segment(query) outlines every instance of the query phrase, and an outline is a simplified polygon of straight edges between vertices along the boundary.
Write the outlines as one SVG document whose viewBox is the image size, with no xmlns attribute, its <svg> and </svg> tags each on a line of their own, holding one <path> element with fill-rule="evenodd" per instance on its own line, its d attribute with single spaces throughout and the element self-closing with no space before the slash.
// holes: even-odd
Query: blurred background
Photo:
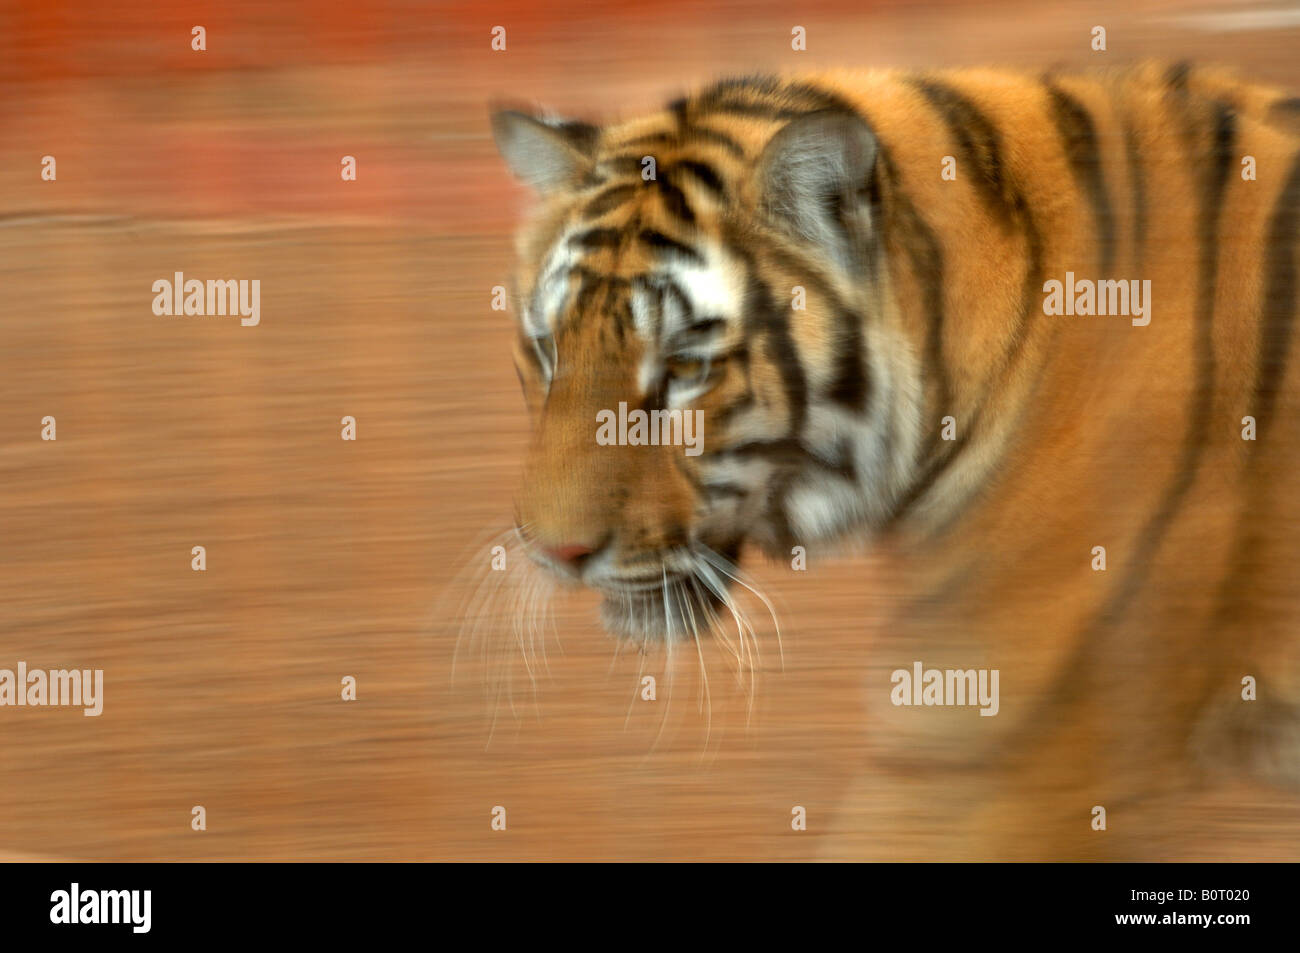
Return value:
<svg viewBox="0 0 1300 953">
<path fill-rule="evenodd" d="M 517 674 L 509 698 L 485 692 L 483 670 L 450 678 L 468 567 L 487 563 L 486 537 L 505 529 L 527 427 L 509 353 L 510 317 L 488 306 L 513 265 L 512 234 L 527 198 L 498 161 L 486 126 L 489 100 L 536 100 L 562 113 L 597 120 L 654 108 L 700 81 L 740 72 L 849 66 L 1082 65 L 1184 56 L 1241 66 L 1252 77 L 1300 89 L 1300 8 L 1272 0 L 1169 2 L 616 2 L 76 2 L 4 0 L 0 20 L 0 667 L 103 668 L 104 715 L 57 708 L 0 709 L 0 857 L 106 859 L 891 858 L 945 856 L 945 834 L 927 818 L 927 803 L 872 802 L 869 774 L 874 743 L 862 696 L 869 677 L 888 684 L 870 653 L 869 625 L 888 593 L 883 568 L 862 557 L 811 565 L 806 573 L 756 566 L 785 623 L 784 674 L 768 655 L 754 687 L 715 667 L 705 705 L 694 659 L 680 660 L 670 700 L 663 656 L 614 651 L 587 596 L 560 597 L 547 675 Z M 1274 822 L 1297 811 L 1279 796 L 1228 788 L 1206 793 L 1200 810 L 1229 820 L 1215 839 L 1168 844 L 1167 857 L 1276 856 Z M 260 279 L 261 326 L 244 329 L 235 318 L 154 316 L 152 283 L 179 270 L 188 277 Z M 660 676 L 657 702 L 639 700 L 641 673 Z M 808 832 L 790 830 L 791 806 L 808 809 Z M 1092 26 L 1107 27 L 1108 52 L 1089 49 Z M 343 415 L 357 418 L 358 441 L 339 440 Z M 57 417 L 57 442 L 39 440 L 43 416 Z M 792 26 L 807 28 L 807 52 L 791 52 Z M 508 832 L 489 829 L 495 805 L 507 807 Z M 357 702 L 340 701 L 340 680 L 357 678 Z M 342 156 L 356 156 L 357 181 L 340 180 Z M 194 545 L 207 547 L 207 571 L 190 571 Z M 206 807 L 207 831 L 190 830 L 194 805 Z M 490 49 L 492 27 L 506 27 L 507 51 Z M 56 157 L 57 180 L 41 180 L 42 156 Z M 191 50 L 192 26 L 206 28 L 206 52 Z"/>
</svg>

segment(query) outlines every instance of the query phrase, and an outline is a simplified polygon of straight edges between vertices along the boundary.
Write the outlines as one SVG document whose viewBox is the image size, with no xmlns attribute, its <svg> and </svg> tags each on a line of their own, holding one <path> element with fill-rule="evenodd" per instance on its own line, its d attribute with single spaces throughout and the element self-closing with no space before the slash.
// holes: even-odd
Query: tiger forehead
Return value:
<svg viewBox="0 0 1300 953">
<path fill-rule="evenodd" d="M 564 321 L 601 313 L 624 319 L 641 336 L 653 340 L 702 322 L 738 320 L 744 287 L 742 266 L 719 241 L 698 236 L 688 245 L 648 229 L 585 229 L 580 226 L 562 234 L 542 263 L 525 314 L 526 331 L 534 337 L 550 333 Z"/>
<path fill-rule="evenodd" d="M 638 192 L 643 196 L 655 196 L 669 211 L 691 221 L 693 203 L 724 204 L 736 195 L 738 182 L 745 177 L 749 168 L 744 147 L 727 136 L 696 127 L 680 128 L 659 117 L 609 128 L 602 136 L 592 167 L 580 183 L 584 214 L 595 218 Z"/>
</svg>

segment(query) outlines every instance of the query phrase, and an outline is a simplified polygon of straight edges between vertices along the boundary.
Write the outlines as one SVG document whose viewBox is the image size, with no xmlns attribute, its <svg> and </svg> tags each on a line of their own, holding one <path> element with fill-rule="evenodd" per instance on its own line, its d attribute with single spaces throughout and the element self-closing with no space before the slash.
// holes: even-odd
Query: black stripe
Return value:
<svg viewBox="0 0 1300 953">
<path fill-rule="evenodd" d="M 1100 269 L 1103 274 L 1109 274 L 1114 261 L 1115 223 L 1106 185 L 1099 146 L 1093 122 L 1085 108 L 1075 99 L 1049 82 L 1046 86 L 1052 109 L 1052 117 L 1062 141 L 1064 151 L 1079 188 L 1086 193 L 1092 206 L 1099 246 Z"/>
<path fill-rule="evenodd" d="M 1226 573 L 1221 582 L 1216 610 L 1209 625 L 1217 637 L 1243 624 L 1243 592 L 1250 592 L 1249 576 L 1259 568 L 1267 521 L 1259 515 L 1268 512 L 1268 476 L 1255 465 L 1285 376 L 1298 303 L 1295 259 L 1297 236 L 1300 232 L 1300 159 L 1296 159 L 1271 214 L 1266 235 L 1268 254 L 1260 309 L 1255 374 L 1250 410 L 1256 421 L 1256 438 L 1249 446 L 1244 482 L 1245 491 L 1238 520 L 1239 529 Z"/>
<path fill-rule="evenodd" d="M 662 312 L 666 300 L 671 299 L 672 303 L 681 314 L 683 321 L 690 325 L 695 319 L 695 313 L 692 303 L 682 291 L 675 281 L 668 279 L 663 281 L 661 285 L 662 291 L 660 299 L 660 307 Z M 662 339 L 662 320 L 656 334 L 657 339 Z"/>
<path fill-rule="evenodd" d="M 962 154 L 964 164 L 976 171 L 973 180 L 984 201 L 1001 216 L 1008 216 L 1014 211 L 1014 205 L 1004 169 L 1000 137 L 994 124 L 968 99 L 950 87 L 930 79 L 915 78 L 911 82 L 940 113 Z"/>
<path fill-rule="evenodd" d="M 764 249 L 774 265 L 800 275 L 800 284 L 817 296 L 829 300 L 839 302 L 839 296 L 831 285 L 820 272 L 810 269 L 808 259 L 788 250 L 784 245 L 773 245 Z M 725 233 L 732 247 L 743 247 L 747 240 L 745 232 L 741 229 L 729 229 Z"/>
<path fill-rule="evenodd" d="M 607 283 L 613 288 L 619 289 L 628 287 L 632 283 L 632 279 L 619 275 L 600 272 L 582 265 L 576 265 L 568 269 L 570 274 L 578 277 L 585 281 L 603 282 Z"/>
<path fill-rule="evenodd" d="M 792 463 L 801 464 L 807 455 L 806 451 L 799 439 L 792 437 L 782 437 L 765 440 L 750 440 L 714 451 L 714 457 L 758 458 L 777 463 L 788 464 Z"/>
<path fill-rule="evenodd" d="M 605 322 L 602 338 L 606 345 L 616 350 L 622 350 L 626 345 L 628 335 L 634 324 L 631 314 L 630 303 L 626 295 L 617 296 L 613 285 L 611 285 L 604 310 Z"/>
<path fill-rule="evenodd" d="M 1027 198 L 1018 187 L 1013 185 L 1014 220 L 1019 223 L 1025 238 L 1026 267 L 1021 294 L 1021 305 L 1002 366 L 1000 380 L 1006 380 L 1017 365 L 1032 326 L 1031 318 L 1042 313 L 1041 299 L 1044 268 L 1044 241 Z M 981 403 L 976 407 L 962 433 L 969 434 L 975 431 L 990 395 L 987 391 Z"/>
<path fill-rule="evenodd" d="M 1215 386 L 1215 358 L 1213 344 L 1213 326 L 1218 266 L 1218 225 L 1230 167 L 1235 129 L 1235 116 L 1227 105 L 1215 104 L 1212 149 L 1200 166 L 1204 169 L 1200 190 L 1202 201 L 1198 226 L 1199 264 L 1196 318 L 1196 336 L 1193 371 L 1195 383 L 1177 472 L 1171 484 L 1167 487 L 1155 512 L 1143 529 L 1121 585 L 1091 625 L 1084 644 L 1090 644 L 1100 629 L 1115 623 L 1143 584 L 1159 548 L 1177 512 L 1195 481 L 1208 438 Z"/>
<path fill-rule="evenodd" d="M 722 80 L 699 92 L 687 105 L 687 114 L 690 119 L 703 113 L 760 110 L 768 115 L 784 106 L 780 101 L 781 84 L 774 76 L 750 76 Z"/>
<path fill-rule="evenodd" d="M 1216 239 L 1223 198 L 1230 171 L 1235 159 L 1233 154 L 1237 128 L 1236 113 L 1230 105 L 1216 102 L 1214 109 L 1214 125 L 1211 158 L 1214 164 L 1208 169 L 1206 187 L 1212 191 L 1202 215 L 1201 231 L 1206 256 L 1217 262 Z"/>
<path fill-rule="evenodd" d="M 668 174 L 669 170 L 656 162 L 654 179 L 644 180 L 647 187 L 653 186 L 659 190 L 666 210 L 684 223 L 692 225 L 695 221 L 695 215 L 684 193 L 671 182 Z M 616 175 L 642 176 L 642 157 L 623 155 L 600 160 L 600 167 Z M 627 183 L 622 184 L 634 187 Z"/>
<path fill-rule="evenodd" d="M 951 385 L 943 356 L 944 306 L 944 264 L 942 247 L 937 237 L 902 190 L 899 176 L 891 161 L 882 152 L 880 164 L 890 188 L 887 197 L 886 226 L 895 231 L 908 256 L 915 279 L 921 287 L 926 325 L 926 344 L 924 356 L 924 379 L 933 382 L 938 395 L 935 409 L 942 411 L 941 416 L 953 413 Z M 933 439 L 935 446 L 940 442 L 936 430 Z"/>
<path fill-rule="evenodd" d="M 638 276 L 632 279 L 632 286 L 634 290 L 640 291 L 645 298 L 649 299 L 651 308 L 650 321 L 652 327 L 651 336 L 652 340 L 657 340 L 661 337 L 663 308 L 664 286 L 662 282 L 645 276 Z"/>
<path fill-rule="evenodd" d="M 655 230 L 646 229 L 638 233 L 637 237 L 640 242 L 649 246 L 656 251 L 676 255 L 684 258 L 695 264 L 704 265 L 705 257 L 693 247 Z"/>
<path fill-rule="evenodd" d="M 678 146 L 680 142 L 679 134 L 675 131 L 659 131 L 644 134 L 620 141 L 617 145 L 618 148 L 647 147 L 672 148 Z"/>
<path fill-rule="evenodd" d="M 710 335 L 715 331 L 726 327 L 728 323 L 724 318 L 707 318 L 696 321 L 684 330 L 692 334 L 703 335 Z"/>
<path fill-rule="evenodd" d="M 827 459 L 814 453 L 798 439 L 786 437 L 769 440 L 755 440 L 715 450 L 712 455 L 713 459 L 731 458 L 738 459 L 757 459 L 765 461 L 787 472 L 795 474 L 811 466 L 824 473 L 836 476 L 852 483 L 857 479 L 851 443 L 847 440 L 838 441 L 833 451 L 833 459 Z"/>
<path fill-rule="evenodd" d="M 644 154 L 640 155 L 621 154 L 601 158 L 598 163 L 598 168 L 611 176 L 618 177 L 635 177 L 639 179 L 642 178 Z M 659 164 L 656 158 L 656 169 Z"/>
<path fill-rule="evenodd" d="M 943 117 L 967 164 L 977 170 L 973 180 L 983 200 L 1001 220 L 1015 225 L 1023 232 L 1026 244 L 1026 266 L 1021 295 L 1021 305 L 1010 333 L 999 380 L 989 382 L 979 401 L 960 423 L 957 439 L 947 444 L 938 460 L 933 461 L 896 510 L 896 515 L 901 515 L 929 489 L 978 429 L 985 410 L 1001 382 L 1009 376 L 1023 351 L 1032 315 L 1038 310 L 1042 276 L 1043 240 L 1023 191 L 1011 176 L 1002 155 L 1002 139 L 996 125 L 971 101 L 954 89 L 930 78 L 912 81 Z"/>
<path fill-rule="evenodd" d="M 706 162 L 689 159 L 685 159 L 674 164 L 673 169 L 683 169 L 692 175 L 719 200 L 725 199 L 727 190 L 720 176 L 714 168 Z"/>
<path fill-rule="evenodd" d="M 658 169 L 653 183 L 659 190 L 665 208 L 671 215 L 688 224 L 694 224 L 696 217 L 684 193 L 675 185 L 671 182 L 666 169 Z"/>
<path fill-rule="evenodd" d="M 828 399 L 852 411 L 860 412 L 866 409 L 870 392 L 869 379 L 865 365 L 862 318 L 851 310 L 843 310 L 839 317 L 839 339 L 835 348 L 835 374 L 826 394 Z"/>
<path fill-rule="evenodd" d="M 1194 483 L 1208 435 L 1213 402 L 1215 356 L 1213 350 L 1212 326 L 1217 278 L 1217 228 L 1228 171 L 1233 159 L 1231 152 L 1234 129 L 1233 112 L 1224 104 L 1216 104 L 1212 154 L 1203 158 L 1195 148 L 1190 152 L 1195 159 L 1207 158 L 1213 161 L 1199 166 L 1204 170 L 1199 185 L 1202 202 L 1198 236 L 1201 257 L 1198 283 L 1197 336 L 1194 359 L 1195 386 L 1177 474 L 1139 536 L 1135 552 L 1126 562 L 1126 569 L 1119 587 L 1086 625 L 1070 659 L 1061 668 L 1062 675 L 1052 689 L 1045 693 L 1055 707 L 1079 697 L 1086 683 L 1076 674 L 1089 668 L 1086 659 L 1109 629 L 1119 621 L 1131 600 L 1145 583 L 1159 546 L 1184 499 Z M 1175 91 L 1186 88 L 1187 70 L 1182 63 L 1168 73 L 1169 87 Z M 1032 734 L 1040 722 L 1031 717 L 1025 734 Z M 1225 607 L 1221 591 L 1219 613 Z"/>
<path fill-rule="evenodd" d="M 764 522 L 769 526 L 779 548 L 788 552 L 796 542 L 789 519 L 787 506 L 789 490 L 796 478 L 796 471 L 785 471 L 773 480 L 769 488 L 769 499 L 764 515 Z"/>
<path fill-rule="evenodd" d="M 943 353 L 943 330 L 945 321 L 943 252 L 938 239 L 903 192 L 897 172 L 886 156 L 881 157 L 887 180 L 890 184 L 891 223 L 898 227 L 916 279 L 922 286 L 927 327 L 927 341 L 924 364 L 924 379 L 933 382 L 938 397 L 934 404 L 927 408 L 930 445 L 919 476 L 901 496 L 889 521 L 895 526 L 934 485 L 965 450 L 978 426 L 982 405 L 963 417 L 955 406 Z M 1023 291 L 1020 323 L 1014 335 L 1008 359 L 1012 360 L 1019 354 L 1031 310 L 1036 306 L 1042 265 L 1042 240 L 1023 196 L 1016 192 L 1015 208 L 1026 232 L 1028 261 Z M 954 416 L 957 426 L 956 437 L 950 441 L 942 440 L 940 421 L 944 416 Z"/>
<path fill-rule="evenodd" d="M 922 466 L 921 474 L 905 492 L 901 495 L 889 520 L 890 525 L 897 525 L 918 501 L 925 496 L 952 463 L 967 446 L 975 423 L 958 420 L 955 440 L 943 442 L 948 449 L 933 452 L 930 459 Z M 939 420 L 929 422 L 935 428 L 933 442 L 938 443 Z"/>
<path fill-rule="evenodd" d="M 1126 160 L 1130 180 L 1133 215 L 1134 266 L 1140 273 L 1145 257 L 1145 246 L 1147 227 L 1147 215 L 1144 174 L 1142 168 L 1142 158 L 1136 131 L 1130 118 L 1126 116 L 1124 122 L 1124 132 Z"/>
<path fill-rule="evenodd" d="M 799 402 L 798 416 L 801 429 L 809 398 L 807 382 L 798 359 L 789 325 L 793 313 L 788 300 L 777 301 L 773 289 L 765 288 L 776 314 L 765 316 L 750 313 L 747 304 L 742 312 L 746 317 L 746 328 L 749 335 L 760 334 L 762 327 L 779 325 L 783 330 L 773 338 L 777 343 L 772 344 L 781 361 L 790 361 L 790 366 L 781 369 L 782 379 L 788 383 L 795 382 L 793 391 L 788 385 L 786 392 Z M 772 245 L 764 249 L 774 266 L 802 274 L 800 280 L 810 291 L 827 300 L 838 302 L 838 296 L 833 289 L 817 272 L 809 270 L 807 260 L 799 258 L 780 245 Z M 751 277 L 751 286 L 756 267 L 752 256 L 747 250 L 747 239 L 744 231 L 724 227 L 724 239 L 732 251 L 746 261 Z M 745 356 L 747 372 L 749 355 Z M 752 391 L 747 400 L 753 401 Z"/>
<path fill-rule="evenodd" d="M 1164 82 L 1167 90 L 1181 95 L 1187 92 L 1188 81 L 1191 70 L 1191 64 L 1187 61 L 1181 61 L 1170 66 L 1165 73 Z"/>
<path fill-rule="evenodd" d="M 733 361 L 745 383 L 744 392 L 731 403 L 713 413 L 712 418 L 715 427 L 722 428 L 735 416 L 752 408 L 756 402 L 753 390 L 749 344 L 743 337 L 727 356 L 728 360 Z"/>
<path fill-rule="evenodd" d="M 917 79 L 912 82 L 940 112 L 959 146 L 967 163 L 977 170 L 974 181 L 985 202 L 1000 218 L 1017 226 L 1024 234 L 1027 259 L 1019 312 L 1011 332 L 1001 371 L 1002 380 L 1006 378 L 1017 363 L 1028 335 L 1031 317 L 1039 308 L 1042 276 L 1043 240 L 1024 192 L 1012 176 L 1002 156 L 1002 138 L 995 124 L 971 101 L 954 89 L 933 79 Z M 948 459 L 957 456 L 969 435 L 977 430 L 980 419 L 999 382 L 991 381 L 980 400 L 962 423 L 960 437 L 948 447 Z M 922 480 L 918 488 L 925 490 L 942 471 L 941 466 Z"/>
<path fill-rule="evenodd" d="M 648 133 L 625 140 L 620 145 L 625 148 L 644 147 L 667 149 L 682 149 L 700 145 L 719 147 L 737 157 L 743 157 L 744 151 L 738 142 L 726 134 L 706 127 L 693 126 L 683 130 Z"/>
<path fill-rule="evenodd" d="M 713 113 L 729 113 L 773 119 L 790 119 L 824 109 L 839 109 L 851 112 L 852 108 L 845 100 L 833 93 L 805 83 L 784 81 L 774 76 L 750 76 L 721 81 L 698 94 L 687 106 L 690 118 Z"/>
<path fill-rule="evenodd" d="M 691 467 L 686 465 L 687 458 L 684 456 L 674 457 L 676 468 L 690 484 L 698 496 L 704 496 L 713 499 L 736 499 L 745 497 L 749 494 L 750 490 L 742 485 L 728 481 L 708 482 Z"/>
<path fill-rule="evenodd" d="M 601 133 L 600 128 L 590 123 L 576 120 L 568 120 L 551 127 L 560 132 L 570 145 L 579 152 L 589 155 L 594 149 Z"/>
<path fill-rule="evenodd" d="M 797 440 L 806 422 L 809 400 L 807 380 L 797 354 L 789 323 L 790 307 L 781 307 L 770 289 L 760 278 L 752 258 L 747 261 L 748 277 L 743 312 L 748 329 L 753 336 L 764 336 L 768 342 L 768 349 L 783 383 L 790 412 L 789 437 Z"/>
<path fill-rule="evenodd" d="M 808 112 L 832 109 L 852 113 L 856 112 L 849 102 L 833 92 L 803 82 L 783 82 L 781 86 L 784 95 L 797 97 L 799 101 L 797 105 Z"/>
<path fill-rule="evenodd" d="M 738 91 L 758 95 L 775 96 L 781 91 L 783 84 L 774 74 L 752 74 L 747 76 L 740 76 L 725 78 L 717 81 L 699 93 L 691 105 L 706 104 L 712 100 Z"/>
<path fill-rule="evenodd" d="M 620 184 L 610 187 L 599 193 L 586 204 L 583 211 L 583 218 L 589 220 L 599 217 L 628 201 L 640 191 L 639 185 Z"/>
<path fill-rule="evenodd" d="M 1297 308 L 1297 281 L 1295 259 L 1297 236 L 1300 232 L 1300 158 L 1293 163 L 1289 177 L 1274 207 L 1268 231 L 1268 256 L 1259 337 L 1256 377 L 1252 405 L 1253 415 L 1256 419 L 1256 446 L 1262 438 L 1271 419 L 1278 392 L 1284 379 Z"/>
<path fill-rule="evenodd" d="M 573 310 L 576 325 L 584 316 L 592 314 L 597 296 L 607 287 L 602 276 L 582 272 L 580 276 L 580 282 Z"/>
<path fill-rule="evenodd" d="M 608 279 L 603 279 L 598 284 L 599 290 L 603 292 L 603 296 L 595 306 L 592 315 L 599 328 L 599 339 L 604 346 L 622 347 L 626 341 L 628 330 L 634 326 L 630 311 L 630 302 L 619 283 Z"/>
<path fill-rule="evenodd" d="M 611 228 L 594 228 L 575 235 L 569 239 L 569 244 L 587 250 L 594 250 L 616 248 L 622 245 L 625 240 L 625 233 L 619 229 Z"/>
<path fill-rule="evenodd" d="M 726 330 L 728 322 L 720 317 L 694 321 L 679 331 L 666 346 L 676 353 L 691 350 L 698 352 L 714 342 L 715 335 Z M 730 355 L 724 352 L 710 356 L 715 363 L 728 359 Z"/>
<path fill-rule="evenodd" d="M 1294 134 L 1300 129 L 1300 97 L 1290 97 L 1274 101 L 1270 106 L 1267 113 L 1267 122 L 1281 126 L 1287 131 Z"/>
<path fill-rule="evenodd" d="M 781 105 L 752 100 L 732 99 L 722 99 L 709 103 L 707 111 L 709 115 L 724 113 L 773 120 L 787 120 L 800 117 L 806 114 L 809 110 L 797 109 Z"/>
<path fill-rule="evenodd" d="M 718 146 L 738 158 L 743 158 L 745 153 L 744 148 L 735 139 L 723 132 L 712 128 L 698 125 L 693 125 L 683 132 L 683 145 L 689 145 L 697 143 Z"/>
</svg>

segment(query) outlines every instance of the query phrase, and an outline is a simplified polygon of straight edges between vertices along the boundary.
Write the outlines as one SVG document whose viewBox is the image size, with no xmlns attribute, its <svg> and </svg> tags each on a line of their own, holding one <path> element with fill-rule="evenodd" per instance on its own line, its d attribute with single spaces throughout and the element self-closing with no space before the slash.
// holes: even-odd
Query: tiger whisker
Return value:
<svg viewBox="0 0 1300 953">
<path fill-rule="evenodd" d="M 738 658 L 737 678 L 740 685 L 746 688 L 742 672 L 748 670 L 750 678 L 746 691 L 749 708 L 751 712 L 756 686 L 756 666 L 747 661 L 748 649 L 746 641 L 747 633 L 752 637 L 752 628 L 743 610 L 726 590 L 726 586 L 709 565 L 705 563 L 699 563 L 696 568 L 700 579 L 714 594 L 730 612 L 736 624 L 740 651 Z"/>
<path fill-rule="evenodd" d="M 683 598 L 682 601 L 685 606 L 699 662 L 700 681 L 700 690 L 697 696 L 697 710 L 705 715 L 705 734 L 704 747 L 707 752 L 711 731 L 711 695 L 706 665 L 704 657 L 700 634 L 693 607 L 689 598 Z M 694 591 L 698 595 L 698 589 L 694 588 L 694 576 L 688 576 Z"/>
<path fill-rule="evenodd" d="M 458 618 L 470 620 L 468 635 L 463 625 L 458 635 L 452 658 L 451 673 L 454 682 L 462 643 L 471 649 L 478 641 L 479 633 L 484 624 L 483 606 L 500 588 L 505 580 L 504 574 L 499 573 L 489 567 L 485 570 L 476 570 L 475 563 L 469 563 L 457 579 L 471 579 L 480 571 L 484 574 L 469 596 L 464 599 L 457 613 Z M 488 549 L 511 542 L 511 534 L 507 532 L 488 539 Z"/>
<path fill-rule="evenodd" d="M 742 663 L 741 656 L 729 635 L 718 614 L 714 611 L 705 594 L 700 588 L 701 582 L 712 592 L 712 587 L 697 574 L 696 570 L 692 568 L 691 585 L 697 594 L 699 603 L 706 614 L 708 624 L 707 628 L 712 634 L 715 640 L 734 660 L 739 667 Z"/>
<path fill-rule="evenodd" d="M 782 671 L 784 671 L 785 661 L 779 619 L 773 605 L 766 595 L 748 581 L 745 573 L 729 560 L 703 544 L 698 544 L 701 554 L 721 571 L 760 600 L 768 611 L 773 622 Z"/>
<path fill-rule="evenodd" d="M 674 665 L 673 648 L 674 640 L 673 635 L 674 627 L 669 602 L 670 591 L 665 565 L 661 563 L 662 585 L 662 600 L 664 620 L 667 631 L 665 641 L 665 667 L 664 672 L 667 684 L 667 694 L 657 733 L 649 751 L 656 750 L 666 727 L 670 712 L 675 674 Z M 674 580 L 672 593 L 676 592 L 676 584 Z"/>
</svg>

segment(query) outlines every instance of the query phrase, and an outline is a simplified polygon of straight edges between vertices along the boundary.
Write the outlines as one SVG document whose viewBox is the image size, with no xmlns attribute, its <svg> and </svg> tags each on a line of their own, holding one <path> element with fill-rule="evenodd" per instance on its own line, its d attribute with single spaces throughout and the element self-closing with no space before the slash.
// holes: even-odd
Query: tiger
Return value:
<svg viewBox="0 0 1300 953">
<path fill-rule="evenodd" d="M 889 740 L 871 772 L 932 805 L 948 804 L 943 856 L 968 859 L 1163 858 L 1181 831 L 1162 813 L 1179 793 L 1243 770 L 1285 792 L 1300 786 L 1300 497 L 1291 481 L 1299 460 L 1296 253 L 1300 208 L 1300 99 L 1213 66 L 1144 62 L 1112 70 L 1026 72 L 1001 68 L 851 70 L 722 79 L 672 101 L 660 112 L 603 125 L 498 104 L 490 125 L 504 164 L 536 197 L 518 238 L 513 356 L 533 432 L 515 505 L 515 528 L 530 558 L 555 577 L 597 591 L 606 630 L 636 643 L 700 638 L 719 614 L 750 550 L 787 560 L 794 548 L 862 542 L 891 566 L 891 616 L 862 646 L 889 666 L 998 670 L 1003 696 L 996 718 L 898 706 L 886 682 L 867 693 L 873 732 Z M 663 423 L 664 440 L 598 441 L 598 423 L 623 406 Z M 869 820 L 849 806 L 837 822 L 845 843 L 870 843 Z M 671 440 L 679 412 L 702 420 L 698 454 Z"/>
</svg>

